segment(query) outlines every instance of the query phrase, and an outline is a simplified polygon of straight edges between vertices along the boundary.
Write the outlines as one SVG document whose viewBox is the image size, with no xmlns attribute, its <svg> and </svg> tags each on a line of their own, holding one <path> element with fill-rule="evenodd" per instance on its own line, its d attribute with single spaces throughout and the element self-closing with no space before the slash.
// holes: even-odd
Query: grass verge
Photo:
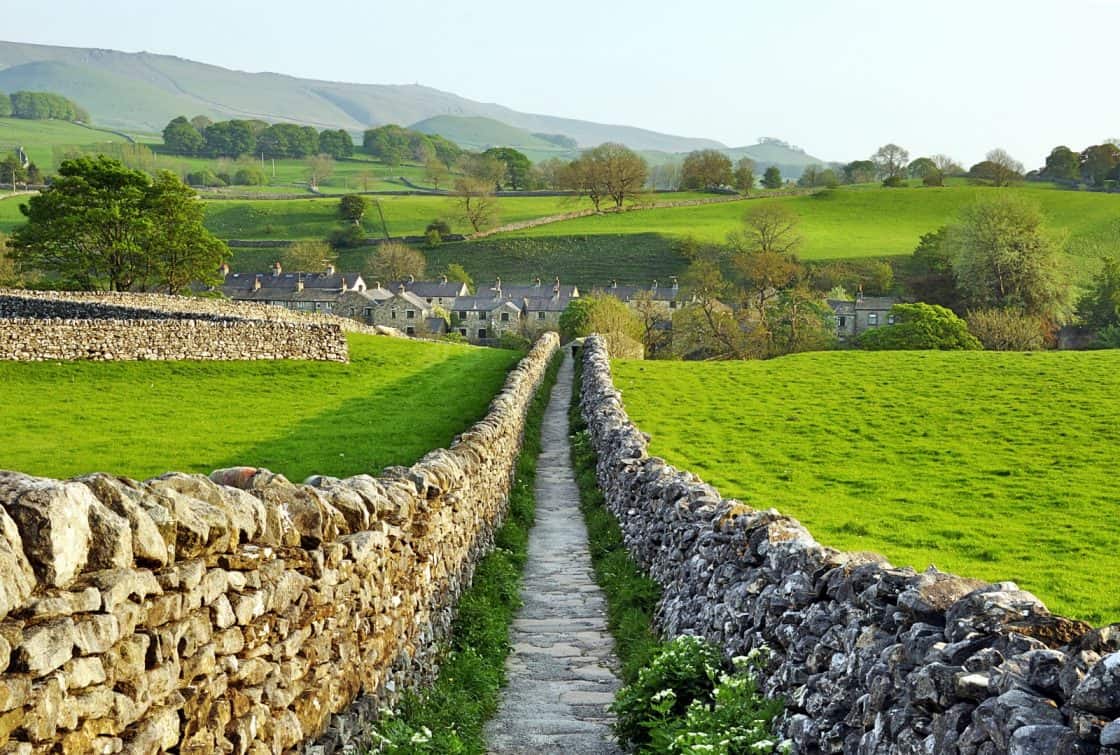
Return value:
<svg viewBox="0 0 1120 755">
<path fill-rule="evenodd" d="M 641 669 L 648 666 L 659 650 L 661 643 L 653 628 L 654 613 L 662 592 L 658 584 L 642 573 L 627 552 L 619 525 L 612 514 L 607 510 L 595 476 L 597 458 L 579 410 L 579 389 L 582 366 L 577 358 L 570 417 L 571 458 L 580 492 L 580 507 L 588 530 L 590 551 L 596 580 L 607 597 L 608 626 L 615 639 L 616 651 L 622 664 L 622 679 L 627 685 L 635 682 Z"/>
<path fill-rule="evenodd" d="M 377 733 L 381 738 L 372 751 L 386 753 L 485 754 L 484 725 L 497 712 L 501 688 L 506 683 L 505 660 L 510 650 L 509 627 L 520 605 L 521 576 L 527 557 L 528 539 L 535 515 L 534 485 L 541 440 L 543 416 L 560 364 L 559 354 L 553 360 L 529 410 L 506 521 L 495 535 L 495 548 L 477 564 L 472 585 L 461 597 L 449 644 L 435 685 L 419 694 L 405 695 L 395 715 L 378 722 Z"/>
</svg>

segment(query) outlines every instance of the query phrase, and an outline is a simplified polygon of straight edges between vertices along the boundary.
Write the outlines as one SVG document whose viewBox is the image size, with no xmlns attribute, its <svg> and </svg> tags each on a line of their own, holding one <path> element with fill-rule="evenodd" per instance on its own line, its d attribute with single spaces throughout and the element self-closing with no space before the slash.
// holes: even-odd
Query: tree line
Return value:
<svg viewBox="0 0 1120 755">
<path fill-rule="evenodd" d="M 323 154 L 338 159 L 352 156 L 354 148 L 353 139 L 344 129 L 328 129 L 319 131 L 312 127 L 289 123 L 270 124 L 259 120 L 241 120 L 237 119 L 215 122 L 201 115 L 188 120 L 184 115 L 171 120 L 162 132 L 165 150 L 182 156 L 236 158 L 246 155 L 258 155 L 268 158 L 302 158 Z"/>
<path fill-rule="evenodd" d="M 61 95 L 48 92 L 17 91 L 9 95 L 0 92 L 0 117 L 11 117 L 35 120 L 46 120 L 50 119 L 74 122 L 89 123 L 90 119 L 88 112 L 75 102 Z"/>
<path fill-rule="evenodd" d="M 1064 145 L 1055 147 L 1046 158 L 1044 166 L 1036 172 L 1040 179 L 1075 185 L 1081 184 L 1100 189 L 1114 189 L 1120 186 L 1120 140 L 1110 140 L 1100 144 L 1089 146 L 1078 153 Z"/>
</svg>

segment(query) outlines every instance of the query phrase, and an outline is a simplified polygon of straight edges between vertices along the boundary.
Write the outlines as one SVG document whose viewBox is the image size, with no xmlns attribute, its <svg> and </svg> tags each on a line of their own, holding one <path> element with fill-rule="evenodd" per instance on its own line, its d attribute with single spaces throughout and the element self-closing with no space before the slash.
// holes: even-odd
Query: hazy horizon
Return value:
<svg viewBox="0 0 1120 755">
<path fill-rule="evenodd" d="M 691 12 L 665 12 L 628 0 L 605 6 L 577 0 L 551 13 L 504 0 L 484 2 L 468 9 L 430 0 L 416 0 L 408 7 L 379 8 L 346 0 L 308 10 L 289 1 L 222 3 L 206 0 L 155 10 L 136 0 L 88 5 L 71 0 L 58 0 L 45 7 L 19 6 L 6 9 L 4 38 L 19 42 L 168 54 L 234 69 L 369 84 L 419 84 L 519 110 L 718 140 L 731 147 L 753 144 L 762 136 L 781 138 L 824 160 L 845 161 L 866 157 L 885 141 L 899 143 L 915 156 L 944 152 L 967 165 L 980 160 L 988 149 L 1001 146 L 1032 169 L 1059 143 L 1078 149 L 1120 134 L 1120 101 L 1109 95 L 1106 74 L 1112 64 L 1107 32 L 1120 22 L 1120 0 L 1068 0 L 1064 3 L 950 0 L 907 7 L 876 0 L 852 0 L 839 7 L 821 0 L 795 0 L 774 8 L 720 0 Z M 1084 28 L 1101 28 L 1102 42 L 1085 41 Z"/>
</svg>

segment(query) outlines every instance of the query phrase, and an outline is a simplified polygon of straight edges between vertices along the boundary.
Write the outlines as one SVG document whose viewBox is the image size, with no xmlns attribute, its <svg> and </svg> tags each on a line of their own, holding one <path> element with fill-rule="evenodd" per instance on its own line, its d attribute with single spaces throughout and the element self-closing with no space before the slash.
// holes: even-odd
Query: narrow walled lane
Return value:
<svg viewBox="0 0 1120 755">
<path fill-rule="evenodd" d="M 548 754 L 583 755 L 608 755 L 621 752 L 614 743 L 609 707 L 620 684 L 615 672 L 617 661 L 606 622 L 606 600 L 594 580 L 585 525 L 579 510 L 579 492 L 570 460 L 568 413 L 572 393 L 573 361 L 569 353 L 564 359 L 545 414 L 536 482 L 536 523 L 530 535 L 529 552 L 521 593 L 524 605 L 513 624 L 511 639 L 514 648 L 506 663 L 509 679 L 500 710 L 486 728 L 490 752 L 496 755 Z"/>
</svg>

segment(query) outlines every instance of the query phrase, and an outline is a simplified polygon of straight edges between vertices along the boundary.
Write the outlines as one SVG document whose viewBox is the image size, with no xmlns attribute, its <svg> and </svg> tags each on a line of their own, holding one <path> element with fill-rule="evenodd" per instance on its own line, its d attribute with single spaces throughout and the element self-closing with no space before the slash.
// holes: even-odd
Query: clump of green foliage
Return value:
<svg viewBox="0 0 1120 755">
<path fill-rule="evenodd" d="M 520 605 L 519 595 L 522 572 L 527 558 L 529 533 L 535 517 L 534 486 L 544 412 L 560 364 L 555 358 L 529 410 L 506 521 L 495 535 L 495 548 L 477 564 L 471 587 L 461 596 L 447 651 L 441 663 L 439 676 L 433 687 L 420 693 L 405 695 L 397 712 L 380 720 L 373 733 L 373 752 L 416 755 L 485 754 L 484 724 L 496 713 L 505 679 L 505 659 L 509 652 L 509 627 Z"/>
<path fill-rule="evenodd" d="M 758 689 L 756 672 L 767 656 L 764 650 L 753 651 L 750 656 L 733 658 L 733 672 L 723 670 L 719 649 L 700 638 L 685 635 L 666 643 L 639 674 L 638 679 L 620 690 L 612 709 L 617 715 L 616 729 L 623 744 L 637 748 L 638 753 L 682 755 L 705 753 L 732 755 L 788 751 L 789 743 L 779 743 L 774 733 L 774 720 L 783 708 L 781 701 L 766 699 Z"/>
<path fill-rule="evenodd" d="M 983 348 L 980 341 L 969 332 L 967 323 L 945 307 L 921 303 L 909 304 L 895 304 L 890 311 L 895 320 L 893 324 L 867 330 L 858 336 L 854 343 L 860 348 L 870 350 L 978 350 Z"/>
</svg>

